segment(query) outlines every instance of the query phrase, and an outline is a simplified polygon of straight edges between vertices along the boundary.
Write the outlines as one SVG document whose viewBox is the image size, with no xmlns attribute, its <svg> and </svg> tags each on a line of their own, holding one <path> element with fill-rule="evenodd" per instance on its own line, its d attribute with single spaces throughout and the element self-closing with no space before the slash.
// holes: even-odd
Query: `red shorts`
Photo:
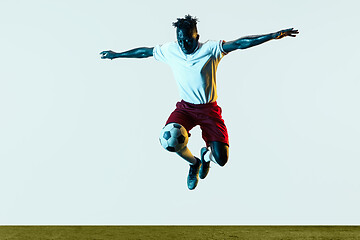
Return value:
<svg viewBox="0 0 360 240">
<path fill-rule="evenodd" d="M 225 143 L 229 145 L 227 129 L 221 115 L 222 110 L 217 104 L 217 102 L 215 102 L 204 104 L 194 104 L 186 102 L 183 99 L 181 102 L 177 102 L 176 109 L 172 112 L 167 121 L 166 124 L 174 122 L 180 124 L 185 127 L 189 134 L 189 136 L 192 135 L 188 132 L 195 126 L 200 125 L 202 132 L 202 137 L 206 143 L 207 147 L 211 141 L 217 141 Z"/>
</svg>

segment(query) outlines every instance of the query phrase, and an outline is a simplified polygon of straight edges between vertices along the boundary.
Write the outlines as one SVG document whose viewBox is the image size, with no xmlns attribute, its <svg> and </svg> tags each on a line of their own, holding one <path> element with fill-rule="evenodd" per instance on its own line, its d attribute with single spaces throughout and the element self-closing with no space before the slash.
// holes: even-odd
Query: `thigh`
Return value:
<svg viewBox="0 0 360 240">
<path fill-rule="evenodd" d="M 229 146 L 228 132 L 225 124 L 221 114 L 222 113 L 222 109 L 215 103 L 214 105 L 210 105 L 210 107 L 203 109 L 199 112 L 197 120 L 200 127 L 202 131 L 202 137 L 208 146 L 210 145 L 209 143 L 213 141 L 216 141 L 225 143 Z"/>
<path fill-rule="evenodd" d="M 189 132 L 196 124 L 195 120 L 190 113 L 185 110 L 184 110 L 177 108 L 170 114 L 170 115 L 165 125 L 169 124 L 170 123 L 177 123 L 183 126 L 187 131 L 189 136 L 191 135 Z"/>
</svg>

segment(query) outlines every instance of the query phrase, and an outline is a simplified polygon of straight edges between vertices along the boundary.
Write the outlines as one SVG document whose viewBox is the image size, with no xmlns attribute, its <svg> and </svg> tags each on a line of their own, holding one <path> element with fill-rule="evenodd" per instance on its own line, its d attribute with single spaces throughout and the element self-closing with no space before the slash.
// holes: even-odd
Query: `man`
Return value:
<svg viewBox="0 0 360 240">
<path fill-rule="evenodd" d="M 222 109 L 217 105 L 216 76 L 217 65 L 224 55 L 238 49 L 244 49 L 258 45 L 273 39 L 280 39 L 287 36 L 295 37 L 298 31 L 292 28 L 268 34 L 242 37 L 236 40 L 227 42 L 223 41 L 208 41 L 204 43 L 199 42 L 199 35 L 197 29 L 197 19 L 187 14 L 184 18 L 179 18 L 172 24 L 176 29 L 177 42 L 171 42 L 153 47 L 142 47 L 123 52 L 118 53 L 111 51 L 104 51 L 100 53 L 103 59 L 126 58 L 145 58 L 153 56 L 157 60 L 166 63 L 172 68 L 179 90 L 182 100 L 176 104 L 176 108 L 171 114 L 166 124 L 174 122 L 183 125 L 188 132 L 195 126 L 199 124 L 202 131 L 202 137 L 207 145 L 200 150 L 201 159 L 195 157 L 186 146 L 176 153 L 190 164 L 190 168 L 187 180 L 188 188 L 192 191 L 197 185 L 199 175 L 202 180 L 207 176 L 211 160 L 221 166 L 224 166 L 228 162 L 229 149 L 229 145 L 227 129 L 221 115 Z"/>
</svg>

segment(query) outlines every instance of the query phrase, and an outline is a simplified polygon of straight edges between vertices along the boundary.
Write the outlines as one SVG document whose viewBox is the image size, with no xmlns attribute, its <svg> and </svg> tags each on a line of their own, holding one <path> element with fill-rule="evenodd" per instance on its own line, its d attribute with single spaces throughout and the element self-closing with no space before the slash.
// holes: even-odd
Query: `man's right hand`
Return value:
<svg viewBox="0 0 360 240">
<path fill-rule="evenodd" d="M 100 54 L 102 59 L 111 59 L 111 60 L 116 57 L 115 56 L 116 53 L 110 50 L 106 51 L 102 51 Z"/>
</svg>

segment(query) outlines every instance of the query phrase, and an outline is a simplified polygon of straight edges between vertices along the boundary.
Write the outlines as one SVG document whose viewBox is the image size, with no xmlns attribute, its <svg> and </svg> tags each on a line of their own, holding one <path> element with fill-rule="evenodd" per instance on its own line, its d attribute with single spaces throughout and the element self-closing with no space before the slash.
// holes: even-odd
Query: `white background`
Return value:
<svg viewBox="0 0 360 240">
<path fill-rule="evenodd" d="M 0 224 L 167 224 L 360 224 L 360 137 L 360 104 L 359 38 L 359 5 L 357 1 L 267 1 L 114 1 L 21 1 L 1 0 L 0 13 Z M 175 82 L 169 67 L 152 59 L 131 59 L 101 60 L 99 52 L 110 49 L 118 52 L 142 46 L 150 47 L 166 42 L 175 40 L 175 31 L 171 23 L 189 13 L 199 18 L 198 28 L 201 41 L 223 39 L 229 41 L 248 35 L 269 33 L 292 27 L 300 31 L 298 37 L 271 41 L 253 48 L 235 51 L 223 58 L 217 71 L 218 103 L 222 108 L 230 139 L 230 156 L 228 164 L 223 168 L 213 165 L 207 178 L 200 181 L 195 191 L 188 191 L 186 184 L 188 165 L 180 157 L 161 148 L 158 138 L 160 131 L 179 98 Z M 191 130 L 189 148 L 197 157 L 203 144 L 199 127 Z"/>
</svg>

